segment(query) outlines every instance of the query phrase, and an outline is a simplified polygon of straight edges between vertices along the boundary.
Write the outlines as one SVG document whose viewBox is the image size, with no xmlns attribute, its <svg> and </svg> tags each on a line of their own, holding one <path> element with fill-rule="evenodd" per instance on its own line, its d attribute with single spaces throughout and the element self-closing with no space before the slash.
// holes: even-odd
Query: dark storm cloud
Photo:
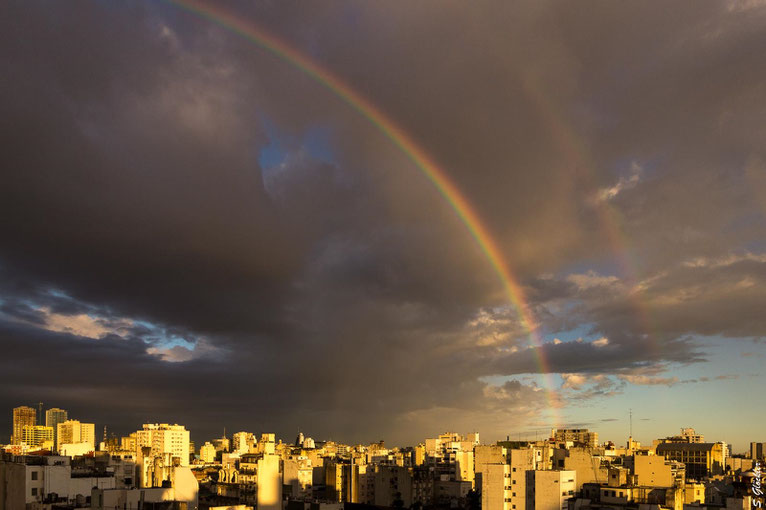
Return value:
<svg viewBox="0 0 766 510">
<path fill-rule="evenodd" d="M 514 380 L 489 384 L 486 377 L 536 373 L 541 353 L 551 370 L 591 380 L 561 390 L 573 400 L 607 396 L 627 384 L 669 384 L 663 369 L 706 359 L 691 335 L 762 337 L 763 240 L 766 233 L 762 148 L 764 13 L 759 5 L 700 2 L 676 5 L 600 3 L 587 11 L 554 2 L 504 3 L 479 7 L 461 2 L 402 4 L 309 3 L 230 3 L 226 7 L 267 27 L 337 74 L 389 115 L 440 163 L 484 219 L 525 289 L 541 331 L 549 336 L 582 327 L 606 341 L 547 343 L 538 350 L 526 348 L 530 342 L 483 254 L 448 205 L 406 157 L 367 121 L 311 79 L 268 53 L 205 20 L 170 5 L 149 3 L 125 5 L 6 2 L 0 9 L 0 60 L 5 68 L 0 103 L 0 218 L 0 337 L 3 353 L 4 408 L 41 399 L 74 409 L 85 419 L 120 424 L 163 419 L 182 422 L 208 436 L 225 426 L 292 434 L 297 425 L 314 434 L 353 440 L 412 440 L 441 426 L 473 428 L 484 422 L 490 435 L 533 417 L 546 405 L 541 388 Z M 277 137 L 285 156 L 280 164 L 262 170 L 257 155 Z M 319 126 L 333 157 L 321 159 L 301 139 Z"/>
</svg>

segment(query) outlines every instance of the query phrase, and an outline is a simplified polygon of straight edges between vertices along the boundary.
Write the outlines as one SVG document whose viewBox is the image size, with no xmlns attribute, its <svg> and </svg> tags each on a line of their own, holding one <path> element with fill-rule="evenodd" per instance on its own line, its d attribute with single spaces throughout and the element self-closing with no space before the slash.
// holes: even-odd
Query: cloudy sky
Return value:
<svg viewBox="0 0 766 510">
<path fill-rule="evenodd" d="M 536 331 L 531 337 L 487 257 L 458 215 L 411 159 L 350 105 L 300 68 L 211 19 L 169 2 L 54 2 L 15 0 L 0 5 L 0 218 L 0 411 L 0 438 L 8 440 L 12 406 L 39 403 L 66 408 L 72 416 L 124 434 L 150 420 L 185 423 L 198 443 L 229 430 L 272 431 L 289 440 L 300 430 L 318 439 L 409 444 L 447 430 L 482 432 L 485 440 L 543 435 L 555 424 L 591 427 L 604 439 L 625 442 L 632 408 L 634 435 L 644 442 L 691 425 L 710 440 L 726 440 L 738 451 L 762 437 L 763 403 L 753 399 L 766 382 L 766 99 L 766 6 L 761 2 L 469 2 L 448 0 L 409 2 L 217 2 L 242 24 L 264 30 L 342 81 L 395 122 L 448 175 L 481 219 L 525 296 Z"/>
</svg>

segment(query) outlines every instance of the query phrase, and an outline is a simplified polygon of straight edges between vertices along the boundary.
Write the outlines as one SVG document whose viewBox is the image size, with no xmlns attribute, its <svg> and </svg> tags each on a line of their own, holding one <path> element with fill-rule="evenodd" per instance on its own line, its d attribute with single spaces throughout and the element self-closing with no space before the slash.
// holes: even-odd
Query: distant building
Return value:
<svg viewBox="0 0 766 510">
<path fill-rule="evenodd" d="M 255 444 L 255 437 L 253 433 L 247 432 L 238 432 L 233 435 L 232 440 L 232 452 L 241 454 L 245 453 L 249 453 L 251 448 L 253 448 Z"/>
<path fill-rule="evenodd" d="M 56 432 L 58 429 L 58 424 L 67 421 L 68 417 L 67 411 L 62 409 L 56 408 L 51 408 L 46 411 L 45 419 L 46 421 L 45 426 L 53 428 L 54 434 L 54 451 L 58 451 L 58 445 L 56 436 Z"/>
<path fill-rule="evenodd" d="M 750 459 L 757 460 L 766 460 L 766 443 L 760 442 L 750 442 Z"/>
<path fill-rule="evenodd" d="M 181 466 L 189 466 L 189 451 L 190 433 L 184 426 L 176 424 L 143 424 L 143 429 L 136 432 L 136 449 L 150 447 L 150 455 L 157 456 L 165 454 L 169 454 L 171 458 L 177 459 Z"/>
<path fill-rule="evenodd" d="M 705 443 L 704 436 L 700 434 L 697 434 L 694 428 L 681 428 L 681 437 L 686 439 L 689 443 Z"/>
<path fill-rule="evenodd" d="M 700 480 L 706 477 L 723 474 L 726 466 L 726 449 L 724 443 L 662 443 L 657 445 L 655 454 L 663 456 L 667 459 L 683 463 L 686 468 L 686 478 Z"/>
<path fill-rule="evenodd" d="M 90 445 L 87 451 L 91 451 L 95 450 L 95 424 L 91 423 L 82 423 L 77 420 L 67 420 L 57 425 L 56 440 L 58 444 L 59 452 L 63 452 L 65 445 Z M 79 451 L 86 446 L 81 446 L 73 448 L 67 448 L 71 451 Z"/>
<path fill-rule="evenodd" d="M 216 456 L 216 450 L 214 445 L 209 442 L 205 442 L 200 448 L 200 460 L 205 463 L 214 463 Z"/>
<path fill-rule="evenodd" d="M 143 488 L 148 487 L 160 487 L 165 482 L 172 479 L 176 467 L 187 467 L 189 463 L 189 447 L 190 437 L 189 432 L 183 425 L 158 424 L 143 424 L 142 430 L 136 431 L 136 458 L 139 486 Z"/>
<path fill-rule="evenodd" d="M 481 510 L 527 510 L 527 471 L 543 468 L 546 464 L 541 448 L 534 447 L 520 448 L 506 448 L 500 445 L 492 446 L 486 446 L 480 445 L 475 448 L 476 491 L 481 493 Z"/>
<path fill-rule="evenodd" d="M 449 432 L 438 436 L 437 438 L 430 438 L 425 440 L 425 450 L 428 455 L 434 457 L 443 456 L 446 452 L 453 451 L 473 451 L 474 446 L 479 445 L 479 432 L 471 433 L 464 436 L 453 432 Z"/>
<path fill-rule="evenodd" d="M 216 450 L 216 452 L 230 452 L 230 441 L 227 437 L 223 436 L 224 437 L 213 439 L 212 443 Z"/>
<path fill-rule="evenodd" d="M 137 434 L 134 432 L 128 436 L 124 436 L 120 438 L 120 449 L 123 451 L 136 452 L 136 442 Z"/>
<path fill-rule="evenodd" d="M 21 406 L 13 409 L 13 418 L 12 429 L 11 444 L 18 444 L 23 442 L 23 428 L 26 426 L 35 426 L 37 423 L 37 414 L 34 408 L 27 406 Z"/>
<path fill-rule="evenodd" d="M 570 442 L 576 445 L 589 447 L 593 448 L 598 446 L 598 433 L 589 431 L 588 429 L 552 429 L 551 436 L 557 443 L 565 443 Z"/>
<path fill-rule="evenodd" d="M 659 440 L 660 443 L 691 443 L 695 444 L 704 443 L 704 435 L 697 434 L 694 428 L 680 428 L 680 434 L 676 436 L 669 436 L 663 439 Z"/>
<path fill-rule="evenodd" d="M 300 456 L 284 459 L 282 464 L 283 470 L 283 492 L 292 499 L 305 499 L 311 496 L 313 477 L 312 463 L 307 457 Z"/>
<path fill-rule="evenodd" d="M 219 495 L 230 490 L 237 494 L 241 501 L 249 504 L 253 499 L 258 510 L 282 510 L 282 497 L 283 481 L 282 460 L 279 455 L 274 453 L 274 434 L 263 434 L 257 448 L 262 451 L 255 453 L 243 454 L 240 459 L 238 472 L 231 470 L 227 480 L 221 480 L 220 474 L 216 490 Z"/>
<path fill-rule="evenodd" d="M 22 432 L 22 442 L 31 447 L 52 450 L 54 445 L 54 431 L 53 427 L 38 425 L 32 426 L 24 426 Z"/>
<path fill-rule="evenodd" d="M 442 481 L 461 482 L 468 482 L 471 489 L 474 485 L 474 449 L 479 443 L 479 436 L 477 432 L 468 434 L 464 436 L 450 431 L 435 438 L 429 438 L 425 440 L 425 455 L 423 461 L 433 468 L 437 477 Z M 447 490 L 456 494 L 461 491 L 451 489 Z"/>
<path fill-rule="evenodd" d="M 276 445 L 275 444 L 275 434 L 271 433 L 262 433 L 261 437 L 256 446 L 256 452 L 261 453 L 274 454 Z"/>
<path fill-rule="evenodd" d="M 585 483 L 599 483 L 606 482 L 608 475 L 608 464 L 603 450 L 579 446 L 580 447 L 562 448 L 557 448 L 552 451 L 552 465 L 553 469 L 565 470 L 569 471 L 572 470 L 576 472 L 576 481 L 578 486 L 577 491 Z"/>
<path fill-rule="evenodd" d="M 666 459 L 663 455 L 635 455 L 633 458 L 633 472 L 636 477 L 636 484 L 649 487 L 671 487 L 683 481 L 685 477 L 685 465 L 677 461 Z"/>
</svg>

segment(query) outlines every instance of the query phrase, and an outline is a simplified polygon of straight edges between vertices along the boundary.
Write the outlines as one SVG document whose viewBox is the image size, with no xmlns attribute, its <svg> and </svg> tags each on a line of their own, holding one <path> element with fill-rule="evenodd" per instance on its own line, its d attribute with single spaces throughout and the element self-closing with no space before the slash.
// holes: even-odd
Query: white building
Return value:
<svg viewBox="0 0 766 510">
<path fill-rule="evenodd" d="M 175 501 L 185 503 L 188 510 L 198 510 L 198 503 L 199 485 L 191 470 L 187 467 L 174 467 L 171 479 L 171 487 L 139 488 L 127 488 L 93 489 L 91 496 L 91 510 L 108 510 L 120 508 L 139 508 L 146 503 L 151 503 Z"/>
<path fill-rule="evenodd" d="M 31 505 L 44 502 L 72 504 L 78 501 L 84 503 L 94 487 L 105 489 L 115 488 L 115 476 L 98 477 L 80 473 L 76 477 L 72 476 L 71 460 L 67 457 L 57 456 L 15 456 L 10 460 L 0 460 L 0 510 L 14 510 L 27 508 Z"/>
<path fill-rule="evenodd" d="M 143 429 L 136 432 L 136 443 L 137 453 L 143 448 L 147 447 L 151 448 L 151 456 L 162 456 L 169 453 L 171 458 L 177 458 L 180 466 L 189 466 L 189 451 L 190 433 L 184 426 L 175 424 L 171 425 L 167 424 L 143 424 Z"/>
</svg>

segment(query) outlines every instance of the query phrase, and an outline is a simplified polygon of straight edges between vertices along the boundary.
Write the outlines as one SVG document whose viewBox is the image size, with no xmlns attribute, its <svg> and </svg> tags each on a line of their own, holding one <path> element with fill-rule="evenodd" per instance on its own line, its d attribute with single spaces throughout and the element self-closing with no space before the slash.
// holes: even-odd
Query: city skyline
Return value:
<svg viewBox="0 0 766 510">
<path fill-rule="evenodd" d="M 559 430 L 591 430 L 601 439 L 596 441 L 603 445 L 610 443 L 616 448 L 624 448 L 631 440 L 647 446 L 657 439 L 674 437 L 679 435 L 670 431 L 660 434 L 636 433 L 641 426 L 634 427 L 632 409 L 629 413 L 627 435 L 624 441 L 610 437 L 605 437 L 593 423 L 574 423 L 558 427 Z M 482 435 L 482 445 L 505 441 L 544 441 L 554 437 L 554 431 L 550 429 L 537 429 L 533 431 L 510 431 L 503 437 L 489 437 Z M 253 430 L 247 427 L 235 431 L 222 424 L 221 435 L 214 434 L 204 437 L 199 431 L 195 436 L 199 446 L 211 440 L 233 437 L 241 433 L 258 434 L 267 432 L 273 434 L 273 430 L 267 427 L 263 430 Z M 118 440 L 133 430 L 135 424 L 103 424 L 103 432 L 109 432 L 108 438 Z M 707 442 L 722 442 L 728 445 L 731 455 L 747 454 L 752 443 L 759 440 L 748 440 L 745 444 L 735 445 L 725 439 L 708 435 Z M 353 445 L 373 444 L 379 441 L 386 442 L 386 438 L 368 438 L 358 441 L 346 441 L 341 437 L 330 436 L 311 438 L 321 442 L 333 441 L 343 444 Z M 102 424 L 86 424 L 92 429 L 88 437 L 94 436 L 90 442 L 94 448 L 107 439 L 105 435 L 93 432 L 101 430 Z M 412 447 L 423 442 L 423 437 L 404 443 L 396 444 L 386 443 L 391 447 Z M 292 444 L 290 432 L 280 433 L 275 434 L 277 440 L 286 444 Z M 67 416 L 67 410 L 53 407 L 45 411 L 43 424 L 47 424 L 49 413 L 57 411 Z M 39 414 L 39 409 L 34 409 L 30 406 L 19 406 L 13 409 L 13 420 L 8 422 L 16 424 L 16 410 L 28 408 Z M 144 423 L 155 424 L 159 423 L 180 425 L 172 420 L 144 420 Z M 446 427 L 429 435 L 437 435 L 454 433 L 456 429 Z M 311 437 L 311 431 L 297 428 L 295 434 L 299 437 Z M 680 426 L 682 436 L 687 430 L 695 431 L 694 427 Z M 479 429 L 471 429 L 472 433 L 481 434 Z M 635 416 L 637 422 L 647 420 Z M 193 433 L 193 427 L 188 427 L 189 433 Z M 10 444 L 15 444 L 12 438 Z M 0 439 L 0 445 L 4 444 Z M 23 422 L 28 425 L 34 424 Z M 79 420 L 74 421 L 79 424 Z"/>
<path fill-rule="evenodd" d="M 184 1 L 57 4 L 13 0 L 0 6 L 0 55 L 9 76 L 0 99 L 0 216 L 0 406 L 0 410 L 46 402 L 99 427 L 161 422 L 185 424 L 199 439 L 216 437 L 216 430 L 273 432 L 284 438 L 298 432 L 355 443 L 381 439 L 400 445 L 449 430 L 480 432 L 488 441 L 581 425 L 623 446 L 632 409 L 634 436 L 645 442 L 689 426 L 742 452 L 761 436 L 766 410 L 753 396 L 766 382 L 766 192 L 765 70 L 760 61 L 766 41 L 766 6 L 763 2 L 595 3 L 592 10 L 561 2 L 490 2 L 483 7 L 450 0 L 397 3 L 314 2 L 310 4 Z M 0 435 L 11 437 L 10 421 L 2 419 Z"/>
</svg>

